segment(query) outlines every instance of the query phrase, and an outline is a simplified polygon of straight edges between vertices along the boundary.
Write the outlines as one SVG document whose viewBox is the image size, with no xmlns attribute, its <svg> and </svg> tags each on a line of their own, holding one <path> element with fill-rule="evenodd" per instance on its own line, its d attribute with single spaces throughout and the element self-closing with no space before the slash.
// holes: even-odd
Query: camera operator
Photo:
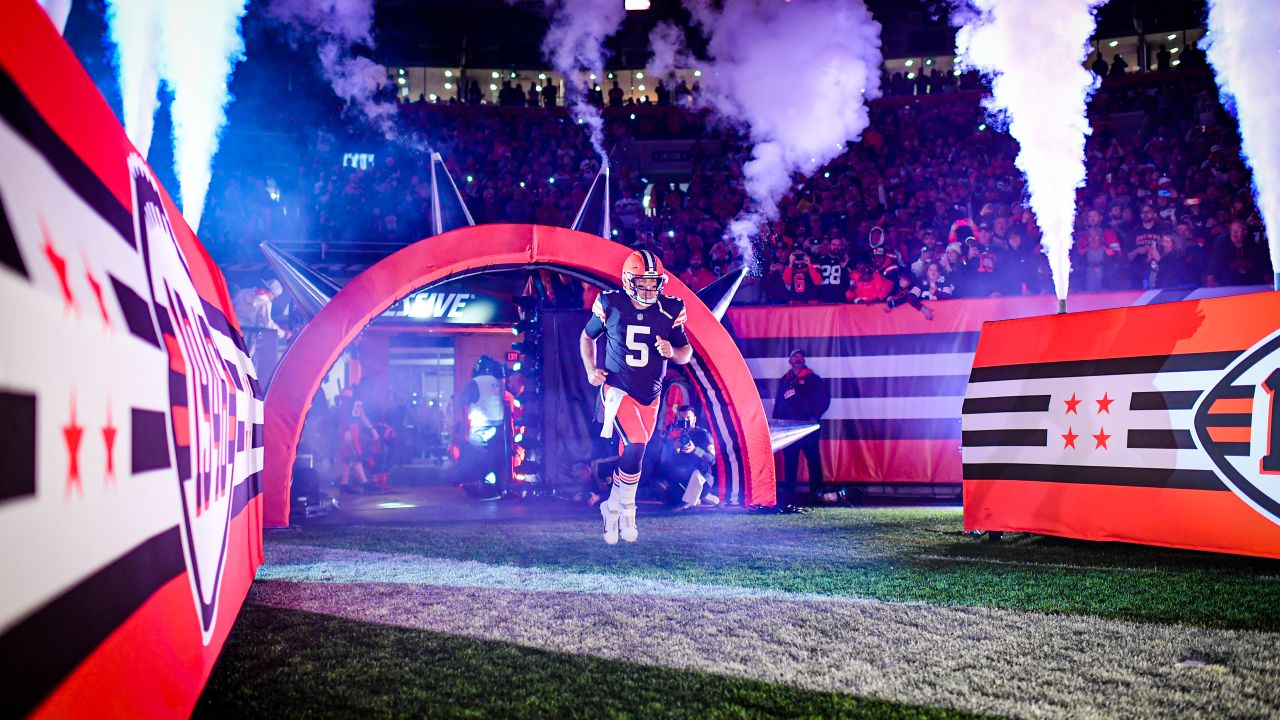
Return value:
<svg viewBox="0 0 1280 720">
<path fill-rule="evenodd" d="M 665 485 L 669 502 L 679 502 L 682 510 L 700 506 L 704 500 L 712 504 L 718 503 L 718 497 L 709 493 L 709 486 L 714 476 L 715 456 L 714 444 L 710 435 L 705 429 L 697 427 L 697 418 L 691 406 L 686 405 L 679 408 L 675 420 L 664 433 L 664 449 L 657 471 L 661 485 Z"/>
</svg>

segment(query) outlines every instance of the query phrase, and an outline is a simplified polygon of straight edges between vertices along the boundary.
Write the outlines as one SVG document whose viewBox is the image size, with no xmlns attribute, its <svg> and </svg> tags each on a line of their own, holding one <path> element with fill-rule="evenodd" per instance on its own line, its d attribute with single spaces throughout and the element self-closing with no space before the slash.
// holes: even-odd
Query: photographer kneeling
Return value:
<svg viewBox="0 0 1280 720">
<path fill-rule="evenodd" d="M 709 432 L 696 426 L 697 419 L 692 407 L 686 405 L 679 408 L 675 420 L 664 433 L 663 451 L 656 473 L 660 484 L 666 488 L 667 499 L 671 502 L 680 504 L 679 509 L 688 509 L 700 506 L 704 501 L 713 505 L 719 503 L 719 498 L 710 492 L 710 485 L 714 477 L 715 455 L 714 445 Z"/>
</svg>

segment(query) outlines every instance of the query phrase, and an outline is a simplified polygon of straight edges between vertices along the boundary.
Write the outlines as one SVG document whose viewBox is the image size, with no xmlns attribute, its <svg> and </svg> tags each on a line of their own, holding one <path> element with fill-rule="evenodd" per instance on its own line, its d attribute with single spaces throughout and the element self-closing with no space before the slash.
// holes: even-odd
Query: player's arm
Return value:
<svg viewBox="0 0 1280 720">
<path fill-rule="evenodd" d="M 693 350 L 685 332 L 685 324 L 687 320 L 687 313 L 682 303 L 679 308 L 668 339 L 658 338 L 655 341 L 659 354 L 677 364 L 683 365 L 688 363 L 692 360 Z"/>
<path fill-rule="evenodd" d="M 598 367 L 596 361 L 596 340 L 605 330 L 604 322 L 606 317 L 601 301 L 598 296 L 592 306 L 592 316 L 580 336 L 580 354 L 588 380 L 593 386 L 601 386 L 607 378 L 607 373 Z"/>
</svg>

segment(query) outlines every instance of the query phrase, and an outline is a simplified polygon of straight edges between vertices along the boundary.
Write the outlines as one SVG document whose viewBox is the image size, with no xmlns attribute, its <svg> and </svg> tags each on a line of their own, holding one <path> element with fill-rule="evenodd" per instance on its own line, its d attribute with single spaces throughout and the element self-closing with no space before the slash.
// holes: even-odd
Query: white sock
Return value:
<svg viewBox="0 0 1280 720">
<path fill-rule="evenodd" d="M 609 500 L 611 510 L 618 511 L 625 505 L 634 505 L 639 477 L 639 473 L 631 475 L 616 471 L 614 481 Z"/>
</svg>

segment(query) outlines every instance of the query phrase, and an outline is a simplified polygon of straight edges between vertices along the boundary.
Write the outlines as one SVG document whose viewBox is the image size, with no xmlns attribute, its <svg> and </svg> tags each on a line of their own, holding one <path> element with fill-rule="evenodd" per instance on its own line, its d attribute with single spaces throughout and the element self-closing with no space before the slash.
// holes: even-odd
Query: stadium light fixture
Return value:
<svg viewBox="0 0 1280 720">
<path fill-rule="evenodd" d="M 446 70 L 443 75 L 447 78 L 452 78 L 453 76 L 453 71 L 451 70 Z"/>
<path fill-rule="evenodd" d="M 693 74 L 695 78 L 696 77 L 701 77 L 702 74 L 700 70 L 694 70 Z"/>
<path fill-rule="evenodd" d="M 593 73 L 591 75 L 590 73 L 589 79 L 593 81 L 597 79 L 597 75 Z"/>
<path fill-rule="evenodd" d="M 633 113 L 631 113 L 629 117 L 631 118 L 629 119 L 634 121 L 636 119 L 636 115 Z"/>
<path fill-rule="evenodd" d="M 467 175 L 466 178 L 466 183 L 470 183 L 474 181 L 474 177 L 471 175 Z"/>
<path fill-rule="evenodd" d="M 646 88 L 644 87 L 646 86 L 642 84 L 638 86 L 638 90 L 642 92 L 644 92 Z"/>
<path fill-rule="evenodd" d="M 407 81 L 404 77 L 399 77 L 397 80 L 400 85 L 404 85 L 408 82 Z"/>
<path fill-rule="evenodd" d="M 453 89 L 452 83 L 450 83 L 446 82 L 445 84 L 444 82 L 444 89 L 449 90 Z"/>
<path fill-rule="evenodd" d="M 522 368 L 522 363 L 518 361 L 513 364 L 513 371 L 519 372 Z M 519 441 L 518 438 L 517 441 Z"/>
<path fill-rule="evenodd" d="M 514 441 L 518 443 L 523 442 L 523 433 L 517 433 L 514 438 Z M 518 362 L 514 368 L 517 371 L 519 371 L 519 364 Z"/>
<path fill-rule="evenodd" d="M 524 181 L 520 181 L 519 183 L 519 187 L 522 188 L 522 189 L 526 187 L 526 182 Z"/>
<path fill-rule="evenodd" d="M 1171 65 L 1175 67 L 1179 65 L 1181 61 L 1179 60 L 1174 60 Z"/>
<path fill-rule="evenodd" d="M 672 230 L 668 230 L 668 234 L 667 232 L 669 238 L 674 238 L 675 236 L 675 232 L 672 228 Z"/>
<path fill-rule="evenodd" d="M 1169 50 L 1171 54 L 1175 54 L 1179 52 L 1180 48 L 1175 47 Z"/>
<path fill-rule="evenodd" d="M 438 100 L 438 96 L 433 93 L 429 95 L 429 97 L 430 101 L 434 102 Z"/>
<path fill-rule="evenodd" d="M 913 59 L 909 59 L 904 62 L 905 67 L 911 67 L 915 64 Z"/>
<path fill-rule="evenodd" d="M 629 11 L 642 11 L 649 10 L 651 5 L 651 0 L 624 0 L 624 10 Z"/>
<path fill-rule="evenodd" d="M 406 72 L 405 68 L 399 68 L 398 73 L 398 74 L 402 76 L 406 74 Z"/>
<path fill-rule="evenodd" d="M 1167 40 L 1171 41 L 1176 39 L 1176 33 L 1172 33 L 1167 36 Z"/>
<path fill-rule="evenodd" d="M 915 79 L 916 75 L 914 72 L 908 72 L 906 78 L 909 80 Z"/>
<path fill-rule="evenodd" d="M 930 57 L 924 61 L 924 65 L 929 66 L 933 65 L 933 61 Z"/>
<path fill-rule="evenodd" d="M 553 175 L 552 177 L 549 177 L 548 182 L 550 184 L 554 185 L 556 181 L 556 179 Z"/>
<path fill-rule="evenodd" d="M 500 77 L 500 74 L 496 71 L 492 71 L 491 74 L 491 78 L 496 79 Z"/>
<path fill-rule="evenodd" d="M 824 179 L 826 179 L 830 177 L 830 172 L 828 171 L 829 172 L 824 172 L 823 175 Z"/>
<path fill-rule="evenodd" d="M 497 91 L 497 85 L 491 83 L 488 88 L 492 91 Z"/>
<path fill-rule="evenodd" d="M 1108 45 L 1113 48 L 1117 46 L 1119 42 L 1115 40 L 1111 40 Z"/>
<path fill-rule="evenodd" d="M 635 76 L 637 80 L 638 79 L 643 79 L 644 77 L 644 73 L 642 72 L 637 72 Z"/>
<path fill-rule="evenodd" d="M 546 81 L 547 77 L 545 73 L 540 73 L 537 78 L 541 81 Z"/>
</svg>

